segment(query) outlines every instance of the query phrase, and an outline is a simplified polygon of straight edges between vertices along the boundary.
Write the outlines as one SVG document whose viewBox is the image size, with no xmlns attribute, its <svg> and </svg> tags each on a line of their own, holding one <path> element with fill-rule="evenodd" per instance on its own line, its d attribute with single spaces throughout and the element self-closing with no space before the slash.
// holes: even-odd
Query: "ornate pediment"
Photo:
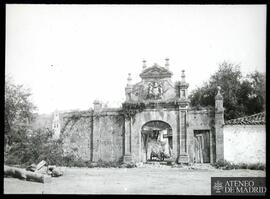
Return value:
<svg viewBox="0 0 270 199">
<path fill-rule="evenodd" d="M 131 91 L 132 95 L 131 96 L 132 99 L 136 101 L 137 100 L 166 100 L 175 97 L 175 89 L 172 85 L 169 79 L 150 79 L 146 81 L 142 81 L 134 85 Z"/>
<path fill-rule="evenodd" d="M 142 73 L 141 72 L 140 76 L 142 79 L 155 78 L 170 78 L 172 76 L 172 72 L 171 72 L 167 69 L 156 64 L 153 64 L 155 65 L 149 68 L 144 69 Z"/>
</svg>

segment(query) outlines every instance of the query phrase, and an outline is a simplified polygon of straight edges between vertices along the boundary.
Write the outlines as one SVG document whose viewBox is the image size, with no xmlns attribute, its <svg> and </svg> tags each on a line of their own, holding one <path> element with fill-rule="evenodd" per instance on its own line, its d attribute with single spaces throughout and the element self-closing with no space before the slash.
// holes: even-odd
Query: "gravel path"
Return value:
<svg viewBox="0 0 270 199">
<path fill-rule="evenodd" d="M 44 184 L 40 183 L 24 181 L 12 178 L 4 178 L 4 194 L 14 193 L 61 194 L 154 194 L 193 195 L 210 195 L 210 191 L 211 177 L 220 177 L 224 176 L 239 177 L 265 177 L 265 171 L 247 170 L 222 170 L 216 169 L 206 166 L 198 166 L 192 169 L 184 168 L 173 168 L 166 166 L 153 167 L 149 166 L 145 166 L 140 168 L 63 168 L 64 172 L 64 176 L 57 178 L 52 178 L 52 182 Z"/>
</svg>

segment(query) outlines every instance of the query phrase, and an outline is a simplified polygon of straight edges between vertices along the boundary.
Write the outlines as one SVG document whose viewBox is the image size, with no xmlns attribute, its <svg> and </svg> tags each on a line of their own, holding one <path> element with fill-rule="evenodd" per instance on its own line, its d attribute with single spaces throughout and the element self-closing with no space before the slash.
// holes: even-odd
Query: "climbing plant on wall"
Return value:
<svg viewBox="0 0 270 199">
<path fill-rule="evenodd" d="M 122 104 L 122 114 L 126 117 L 124 118 L 135 119 L 134 115 L 135 116 L 138 113 L 142 112 L 146 107 L 152 108 L 165 107 L 178 107 L 179 105 L 179 101 L 177 100 L 171 99 L 173 100 L 168 100 L 164 102 L 156 102 L 152 101 L 146 102 L 127 102 Z"/>
<path fill-rule="evenodd" d="M 71 129 L 72 129 L 76 122 L 80 120 L 81 118 L 86 117 L 91 117 L 91 112 L 85 111 L 74 111 L 69 113 L 67 113 L 69 114 L 63 117 L 64 119 L 63 127 L 61 129 L 61 133 L 63 133 L 71 122 L 70 130 Z"/>
<path fill-rule="evenodd" d="M 122 113 L 125 117 L 126 118 L 134 118 L 134 117 L 137 113 L 142 112 L 145 108 L 145 103 L 139 102 L 134 103 L 134 102 L 132 103 L 123 103 L 122 106 Z"/>
</svg>

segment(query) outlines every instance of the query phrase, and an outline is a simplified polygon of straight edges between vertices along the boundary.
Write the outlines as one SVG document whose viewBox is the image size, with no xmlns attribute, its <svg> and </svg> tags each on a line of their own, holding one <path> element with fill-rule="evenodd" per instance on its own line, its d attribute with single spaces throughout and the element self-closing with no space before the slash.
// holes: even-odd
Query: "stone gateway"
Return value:
<svg viewBox="0 0 270 199">
<path fill-rule="evenodd" d="M 223 131 L 224 119 L 223 100 L 218 87 L 215 102 L 215 109 L 205 108 L 198 109 L 189 106 L 188 93 L 189 84 L 185 80 L 185 70 L 182 71 L 181 80 L 176 82 L 172 82 L 171 78 L 173 74 L 169 69 L 168 59 L 166 59 L 166 63 L 164 67 L 155 64 L 151 67 L 146 67 L 145 60 L 142 72 L 140 73 L 141 81 L 135 84 L 131 83 L 131 76 L 129 73 L 128 82 L 125 89 L 126 99 L 121 108 L 111 108 L 103 107 L 99 101 L 94 101 L 94 108 L 87 111 L 73 112 L 60 114 L 59 119 L 59 125 L 61 129 L 60 137 L 63 141 L 64 145 L 64 150 L 66 154 L 72 154 L 84 160 L 89 160 L 95 162 L 99 160 L 107 161 L 142 162 L 146 162 L 151 160 L 162 161 L 170 160 L 179 163 L 212 163 L 216 161 L 224 159 L 223 148 Z"/>
</svg>

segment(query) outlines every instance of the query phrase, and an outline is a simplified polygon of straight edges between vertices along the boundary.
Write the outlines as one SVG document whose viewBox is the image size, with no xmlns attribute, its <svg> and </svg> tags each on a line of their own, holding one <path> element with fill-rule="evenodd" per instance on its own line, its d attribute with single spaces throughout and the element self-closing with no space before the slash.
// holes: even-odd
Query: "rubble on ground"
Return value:
<svg viewBox="0 0 270 199">
<path fill-rule="evenodd" d="M 38 165 L 34 164 L 34 163 L 24 169 L 14 167 L 6 166 L 5 164 L 4 169 L 4 175 L 6 176 L 10 176 L 21 179 L 30 181 L 41 182 L 41 183 L 50 182 L 50 178 L 53 177 L 58 177 L 63 175 L 63 171 L 59 168 L 54 165 L 48 165 L 46 161 L 42 160 L 42 161 L 37 164 Z"/>
<path fill-rule="evenodd" d="M 25 169 L 27 170 L 38 173 L 46 175 L 49 175 L 53 177 L 58 177 L 63 175 L 63 172 L 58 168 L 54 165 L 48 165 L 46 161 L 42 160 L 38 165 L 32 164 L 28 167 Z"/>
<path fill-rule="evenodd" d="M 210 164 L 197 164 L 199 163 L 191 164 L 184 164 L 182 163 L 178 164 L 174 162 L 165 162 L 153 161 L 149 161 L 145 163 L 136 163 L 136 167 L 139 168 L 179 168 L 185 170 L 215 170 L 215 168 Z"/>
</svg>

